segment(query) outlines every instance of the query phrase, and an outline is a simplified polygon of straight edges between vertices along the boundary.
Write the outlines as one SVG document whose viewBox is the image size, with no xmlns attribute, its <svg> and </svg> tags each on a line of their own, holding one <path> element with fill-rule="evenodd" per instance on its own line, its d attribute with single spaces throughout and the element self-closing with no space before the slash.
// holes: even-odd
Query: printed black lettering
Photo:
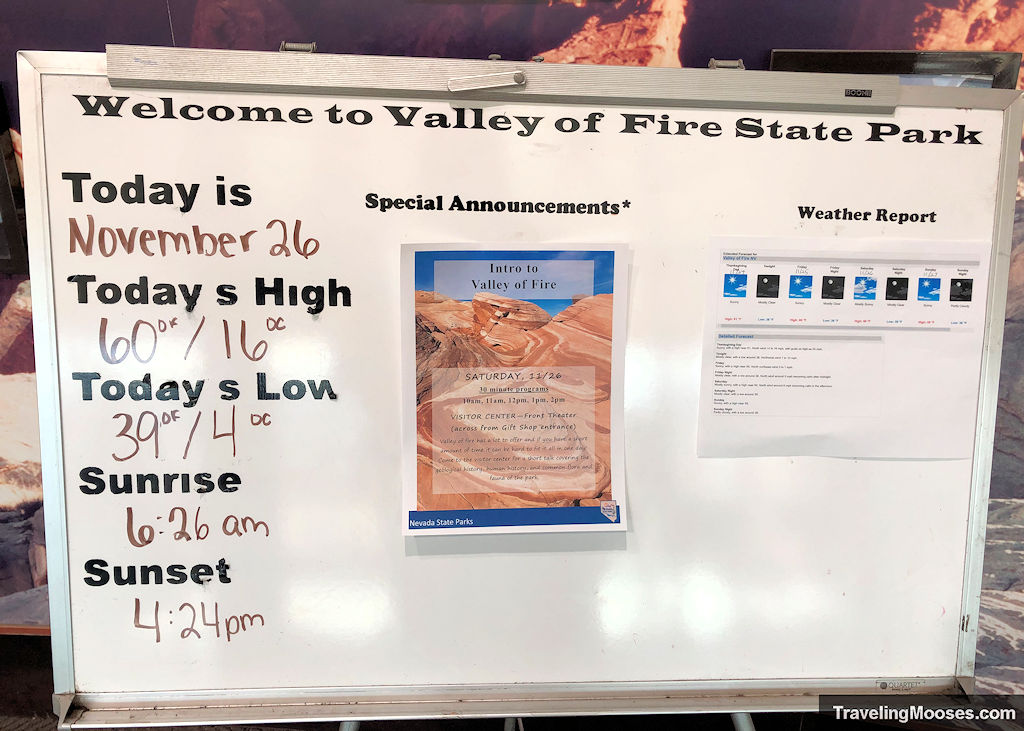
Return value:
<svg viewBox="0 0 1024 731">
<path fill-rule="evenodd" d="M 120 117 L 120 109 L 128 97 L 120 97 L 81 95 L 73 95 L 79 102 L 83 109 L 84 116 L 107 116 Z M 112 101 L 116 98 L 116 102 Z"/>
</svg>

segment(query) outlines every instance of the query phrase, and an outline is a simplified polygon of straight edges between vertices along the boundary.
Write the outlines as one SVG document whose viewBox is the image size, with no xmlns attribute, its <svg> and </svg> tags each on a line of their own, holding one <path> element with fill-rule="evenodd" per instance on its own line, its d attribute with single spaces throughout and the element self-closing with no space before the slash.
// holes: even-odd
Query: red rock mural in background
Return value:
<svg viewBox="0 0 1024 731">
<path fill-rule="evenodd" d="M 301 4 L 284 0 L 176 0 L 166 5 L 117 0 L 75 6 L 72 16 L 60 0 L 8 0 L 0 33 L 0 78 L 13 107 L 14 51 L 24 47 L 100 51 L 105 42 L 261 50 L 276 50 L 281 40 L 316 41 L 322 52 L 481 58 L 493 52 L 515 60 L 542 54 L 547 62 L 705 67 L 709 58 L 743 58 L 748 68 L 766 68 L 770 48 L 1024 50 L 1024 6 L 1015 0 L 828 0 L 789 0 L 781 4 L 757 0 L 565 0 L 525 3 L 310 0 Z M 1024 206 L 1017 206 L 992 488 L 978 661 L 980 686 L 988 691 L 1024 692 L 1024 367 L 1024 222 Z M 8 619 L 12 588 L 38 582 L 39 533 L 34 526 L 33 498 L 12 509 L 15 472 L 20 485 L 31 482 L 32 460 L 19 460 L 34 443 L 35 416 L 23 384 L 15 401 L 0 390 L 5 413 L 0 415 L 0 625 Z M 32 378 L 30 374 L 0 360 L 0 389 Z M 4 568 L 10 550 L 25 562 L 21 569 Z M 0 280 L 0 308 L 11 298 L 11 287 Z M 32 412 L 12 420 L 7 404 Z"/>
<path fill-rule="evenodd" d="M 48 623 L 46 584 L 45 541 L 43 530 L 42 498 L 31 318 L 31 301 L 29 283 L 25 277 L 0 278 L 0 437 L 0 626 L 41 627 Z"/>
</svg>

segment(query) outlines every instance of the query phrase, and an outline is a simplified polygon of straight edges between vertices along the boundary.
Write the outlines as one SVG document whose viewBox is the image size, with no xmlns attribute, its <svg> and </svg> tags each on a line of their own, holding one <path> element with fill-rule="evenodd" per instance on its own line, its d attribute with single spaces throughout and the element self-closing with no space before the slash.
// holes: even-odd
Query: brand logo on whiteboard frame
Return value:
<svg viewBox="0 0 1024 731">
<path fill-rule="evenodd" d="M 847 88 L 845 91 L 845 97 L 856 97 L 869 98 L 873 96 L 873 89 L 865 89 Z"/>
<path fill-rule="evenodd" d="M 886 680 L 876 680 L 876 687 L 882 690 L 887 690 L 896 692 L 912 690 L 923 685 L 925 681 L 920 679 L 890 679 Z"/>
</svg>

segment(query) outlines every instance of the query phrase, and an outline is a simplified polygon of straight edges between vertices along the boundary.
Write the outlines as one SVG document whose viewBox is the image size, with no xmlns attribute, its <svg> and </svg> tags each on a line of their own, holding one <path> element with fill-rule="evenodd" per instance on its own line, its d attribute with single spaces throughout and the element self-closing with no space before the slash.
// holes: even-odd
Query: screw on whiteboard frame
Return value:
<svg viewBox="0 0 1024 731">
<path fill-rule="evenodd" d="M 279 48 L 279 52 L 293 52 L 316 53 L 316 42 L 292 42 L 282 41 Z"/>
</svg>

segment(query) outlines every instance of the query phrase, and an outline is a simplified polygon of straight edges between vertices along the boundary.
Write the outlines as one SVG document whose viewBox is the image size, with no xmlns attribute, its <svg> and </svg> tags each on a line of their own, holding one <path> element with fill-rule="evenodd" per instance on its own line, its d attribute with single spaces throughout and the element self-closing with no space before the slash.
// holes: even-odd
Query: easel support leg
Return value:
<svg viewBox="0 0 1024 731">
<path fill-rule="evenodd" d="M 745 712 L 740 713 L 732 713 L 731 716 L 735 731 L 756 731 L 750 714 Z"/>
</svg>

